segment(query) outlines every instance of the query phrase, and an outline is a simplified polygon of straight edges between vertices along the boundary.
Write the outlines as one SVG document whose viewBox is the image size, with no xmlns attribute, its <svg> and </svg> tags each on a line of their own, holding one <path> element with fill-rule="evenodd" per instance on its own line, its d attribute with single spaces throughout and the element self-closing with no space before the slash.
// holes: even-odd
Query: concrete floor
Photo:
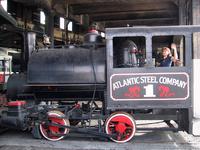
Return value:
<svg viewBox="0 0 200 150">
<path fill-rule="evenodd" d="M 130 141 L 124 144 L 118 144 L 106 139 L 95 138 L 93 137 L 88 137 L 85 135 L 72 135 L 60 141 L 56 142 L 52 142 L 45 140 L 34 139 L 30 132 L 12 131 L 10 130 L 0 135 L 0 150 L 57 150 L 86 150 L 90 149 L 95 150 L 133 150 L 131 149 L 139 150 L 172 149 L 200 149 L 200 137 L 195 137 L 184 132 L 179 132 L 175 133 L 170 131 L 138 131 L 134 138 Z M 161 123 L 155 125 L 160 126 L 163 124 Z"/>
</svg>

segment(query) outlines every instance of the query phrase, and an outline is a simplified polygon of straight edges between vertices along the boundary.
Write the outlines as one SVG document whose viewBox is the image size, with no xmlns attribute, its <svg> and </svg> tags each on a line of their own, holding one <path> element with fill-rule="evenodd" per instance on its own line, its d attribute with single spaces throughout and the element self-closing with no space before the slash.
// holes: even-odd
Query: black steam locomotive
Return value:
<svg viewBox="0 0 200 150">
<path fill-rule="evenodd" d="M 91 32 L 86 35 L 84 43 L 78 46 L 71 45 L 59 48 L 42 49 L 31 51 L 27 67 L 27 72 L 12 75 L 8 80 L 7 91 L 7 97 L 9 101 L 7 105 L 0 115 L 0 125 L 2 126 L 24 130 L 31 130 L 35 138 L 41 138 L 41 135 L 48 140 L 56 141 L 61 139 L 72 132 L 87 133 L 106 137 L 116 142 L 123 143 L 132 139 L 136 131 L 136 124 L 135 120 L 164 120 L 170 127 L 166 129 L 179 130 L 185 130 L 189 132 L 191 101 L 191 95 L 190 91 L 191 87 L 191 50 L 192 46 L 191 39 L 192 32 L 200 31 L 200 27 L 181 26 L 183 27 L 132 27 L 124 28 L 106 29 L 106 45 L 103 40 L 97 33 Z M 182 66 L 167 67 L 156 67 L 155 60 L 157 56 L 154 49 L 157 45 L 159 40 L 166 42 L 166 40 L 173 41 L 174 37 L 180 41 L 184 41 L 184 56 L 182 59 L 184 62 Z M 174 120 L 178 125 L 178 127 L 173 127 L 169 120 Z"/>
</svg>

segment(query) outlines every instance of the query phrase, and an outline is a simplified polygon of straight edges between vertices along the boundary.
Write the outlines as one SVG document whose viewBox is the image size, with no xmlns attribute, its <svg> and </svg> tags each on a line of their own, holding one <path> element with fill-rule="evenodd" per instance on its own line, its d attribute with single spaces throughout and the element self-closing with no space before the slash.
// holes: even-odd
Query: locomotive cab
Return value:
<svg viewBox="0 0 200 150">
<path fill-rule="evenodd" d="M 178 129 L 184 130 L 190 132 L 191 114 L 192 99 L 191 88 L 192 66 L 191 62 L 192 46 L 192 32 L 197 32 L 199 28 L 190 28 L 186 26 L 180 27 L 143 27 L 107 29 L 106 31 L 107 35 L 107 67 L 108 71 L 107 78 L 107 87 L 108 91 L 107 96 L 107 109 L 112 110 L 121 110 L 125 108 L 133 112 L 135 118 L 146 119 L 150 120 L 153 119 L 157 120 L 161 119 L 166 121 L 168 123 L 173 119 L 178 125 Z M 119 68 L 118 63 L 122 57 L 117 57 L 116 52 L 116 43 L 126 40 L 136 41 L 136 44 L 139 45 L 138 51 L 142 51 L 143 55 L 136 54 L 136 58 L 137 62 L 135 66 L 125 65 Z M 162 58 L 162 47 L 170 47 L 170 43 L 176 43 L 178 58 L 176 62 L 172 62 L 171 67 L 161 67 L 159 64 Z M 142 112 L 146 113 L 141 116 L 136 114 Z M 171 49 L 171 54 L 173 54 L 175 50 Z M 162 116 L 160 119 L 159 115 Z"/>
</svg>

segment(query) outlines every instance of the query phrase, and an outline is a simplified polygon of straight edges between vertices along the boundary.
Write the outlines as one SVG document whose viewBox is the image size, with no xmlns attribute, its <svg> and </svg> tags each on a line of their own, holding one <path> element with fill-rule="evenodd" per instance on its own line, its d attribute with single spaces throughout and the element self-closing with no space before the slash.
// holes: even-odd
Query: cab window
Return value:
<svg viewBox="0 0 200 150">
<path fill-rule="evenodd" d="M 184 66 L 185 54 L 185 39 L 183 35 L 177 35 L 175 36 L 154 36 L 152 39 L 152 49 L 153 65 L 157 67 L 171 67 Z"/>
</svg>

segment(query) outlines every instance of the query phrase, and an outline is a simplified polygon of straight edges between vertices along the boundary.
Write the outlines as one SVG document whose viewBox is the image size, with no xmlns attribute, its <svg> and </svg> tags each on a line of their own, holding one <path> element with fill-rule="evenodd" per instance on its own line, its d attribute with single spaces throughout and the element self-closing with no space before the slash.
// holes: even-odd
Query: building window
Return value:
<svg viewBox="0 0 200 150">
<path fill-rule="evenodd" d="M 60 29 L 65 29 L 65 19 L 62 17 L 60 17 Z"/>
<path fill-rule="evenodd" d="M 70 21 L 68 24 L 68 31 L 72 31 L 73 27 L 73 23 Z"/>
<path fill-rule="evenodd" d="M 106 33 L 102 32 L 100 33 L 103 38 L 105 38 L 105 34 Z"/>
<path fill-rule="evenodd" d="M 40 23 L 44 25 L 45 24 L 45 20 L 46 16 L 45 18 L 45 13 L 42 11 L 40 11 Z"/>
<path fill-rule="evenodd" d="M 5 11 L 7 11 L 7 0 L 1 0 L 1 2 L 0 0 L 1 4 Z"/>
</svg>

